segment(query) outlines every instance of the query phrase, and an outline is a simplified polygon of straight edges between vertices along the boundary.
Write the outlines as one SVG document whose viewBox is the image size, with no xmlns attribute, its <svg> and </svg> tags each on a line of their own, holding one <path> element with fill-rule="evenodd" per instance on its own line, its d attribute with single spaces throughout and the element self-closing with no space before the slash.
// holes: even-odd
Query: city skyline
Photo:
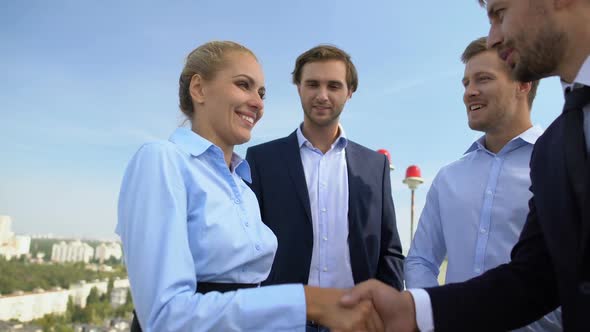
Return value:
<svg viewBox="0 0 590 332">
<path fill-rule="evenodd" d="M 177 84 L 184 57 L 193 48 L 209 40 L 228 39 L 242 43 L 254 51 L 265 70 L 267 94 L 264 117 L 253 131 L 252 140 L 236 149 L 243 157 L 248 146 L 289 135 L 303 119 L 298 95 L 290 77 L 295 58 L 304 51 L 320 43 L 333 44 L 349 52 L 359 71 L 359 88 L 345 107 L 341 120 L 349 138 L 375 150 L 384 148 L 390 151 L 396 170 L 391 173 L 392 190 L 403 249 L 409 248 L 410 192 L 402 182 L 407 166 L 418 164 L 425 182 L 416 192 L 416 223 L 432 179 L 442 166 L 457 159 L 481 134 L 468 129 L 462 97 L 463 63 L 458 59 L 469 41 L 488 34 L 489 25 L 485 11 L 474 1 L 433 2 L 422 0 L 400 3 L 383 0 L 367 3 L 347 0 L 319 2 L 310 1 L 241 3 L 176 1 L 161 5 L 149 5 L 138 1 L 120 2 L 109 0 L 98 3 L 34 0 L 26 3 L 8 2 L 0 5 L 0 72 L 0 122 L 2 161 L 0 165 L 0 215 L 12 216 L 14 232 L 18 234 L 54 234 L 58 237 L 115 239 L 116 205 L 120 183 L 127 162 L 143 142 L 166 138 L 184 121 L 177 105 Z M 557 78 L 541 82 L 532 113 L 533 122 L 546 129 L 563 103 Z"/>
</svg>

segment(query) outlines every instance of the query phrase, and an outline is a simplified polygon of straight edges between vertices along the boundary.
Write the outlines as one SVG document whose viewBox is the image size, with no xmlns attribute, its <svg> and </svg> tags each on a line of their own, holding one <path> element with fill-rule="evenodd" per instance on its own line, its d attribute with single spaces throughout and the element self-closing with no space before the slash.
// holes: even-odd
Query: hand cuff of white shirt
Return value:
<svg viewBox="0 0 590 332">
<path fill-rule="evenodd" d="M 419 331 L 424 332 L 434 332 L 434 327 L 432 309 L 431 301 L 428 293 L 423 289 L 408 289 L 414 299 L 416 315 L 416 320 Z"/>
</svg>

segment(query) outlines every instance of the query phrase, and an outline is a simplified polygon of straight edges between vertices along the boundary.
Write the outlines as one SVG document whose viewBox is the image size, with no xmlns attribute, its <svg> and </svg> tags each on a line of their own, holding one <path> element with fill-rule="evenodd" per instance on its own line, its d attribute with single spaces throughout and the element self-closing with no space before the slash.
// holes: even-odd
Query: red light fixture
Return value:
<svg viewBox="0 0 590 332">
<path fill-rule="evenodd" d="M 384 149 L 378 149 L 377 152 L 386 156 L 388 160 L 389 164 L 389 169 L 393 171 L 395 169 L 394 165 L 393 165 L 391 160 L 391 156 L 388 150 Z"/>
</svg>

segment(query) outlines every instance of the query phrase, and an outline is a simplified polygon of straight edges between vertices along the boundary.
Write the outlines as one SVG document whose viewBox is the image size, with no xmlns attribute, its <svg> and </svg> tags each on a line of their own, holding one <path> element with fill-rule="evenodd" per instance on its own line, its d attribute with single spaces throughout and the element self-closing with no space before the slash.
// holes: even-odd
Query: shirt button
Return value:
<svg viewBox="0 0 590 332">
<path fill-rule="evenodd" d="M 245 222 L 245 226 L 248 227 L 249 226 L 249 222 Z"/>
<path fill-rule="evenodd" d="M 486 192 L 488 195 L 492 195 L 494 193 L 490 190 L 486 190 L 488 191 Z"/>
<path fill-rule="evenodd" d="M 325 241 L 329 240 L 327 238 L 327 237 L 324 236 L 323 239 Z"/>
<path fill-rule="evenodd" d="M 484 234 L 486 233 L 486 229 L 482 228 L 481 227 L 480 231 L 483 235 Z"/>
<path fill-rule="evenodd" d="M 321 212 L 325 212 L 328 210 L 325 208 L 321 208 Z"/>
<path fill-rule="evenodd" d="M 481 273 L 481 269 L 480 268 L 476 268 L 475 271 L 477 273 Z"/>
<path fill-rule="evenodd" d="M 260 251 L 261 248 L 260 245 L 256 244 L 255 247 L 256 250 L 259 251 Z"/>
<path fill-rule="evenodd" d="M 325 266 L 323 269 L 324 272 L 327 272 L 328 270 L 327 266 L 326 268 Z"/>
<path fill-rule="evenodd" d="M 236 204 L 240 204 L 241 203 L 240 199 L 236 198 L 235 200 L 234 198 L 234 203 Z"/>
<path fill-rule="evenodd" d="M 590 295 L 590 282 L 582 282 L 579 286 L 579 288 L 580 292 L 584 295 Z"/>
</svg>

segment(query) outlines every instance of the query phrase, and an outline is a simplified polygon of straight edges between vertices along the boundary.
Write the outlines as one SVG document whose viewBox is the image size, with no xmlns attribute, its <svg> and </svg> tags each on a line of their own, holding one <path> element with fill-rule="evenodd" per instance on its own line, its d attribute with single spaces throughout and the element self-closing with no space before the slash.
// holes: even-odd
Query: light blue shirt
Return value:
<svg viewBox="0 0 590 332">
<path fill-rule="evenodd" d="M 262 223 L 256 196 L 242 180 L 251 181 L 248 163 L 234 154 L 229 169 L 225 162 L 222 150 L 187 128 L 178 128 L 169 140 L 144 144 L 131 160 L 124 175 L 119 199 L 117 232 L 122 240 L 135 308 L 143 331 L 304 331 L 306 318 L 305 298 L 302 285 L 285 285 L 243 289 L 226 293 L 212 292 L 205 294 L 195 293 L 197 282 L 240 283 L 259 283 L 268 277 L 277 246 L 276 236 Z"/>
<path fill-rule="evenodd" d="M 300 128 L 297 129 L 297 135 L 304 172 L 309 196 L 313 230 L 313 245 L 311 263 L 308 284 L 313 286 L 326 287 L 348 288 L 354 286 L 348 242 L 348 205 L 349 201 L 348 176 L 345 148 L 348 142 L 342 129 L 340 126 L 340 134 L 325 154 L 320 150 L 314 147 L 304 136 Z"/>
<path fill-rule="evenodd" d="M 442 168 L 434 179 L 428 194 L 408 256 L 405 261 L 406 288 L 424 288 L 438 285 L 439 268 L 446 256 L 448 260 L 446 283 L 461 282 L 475 277 L 492 268 L 510 261 L 510 252 L 519 237 L 528 213 L 528 202 L 532 195 L 530 191 L 529 162 L 534 143 L 543 132 L 539 127 L 532 127 L 506 144 L 496 155 L 484 147 L 484 136 L 474 143 L 462 158 Z M 561 316 L 553 313 L 529 326 L 524 331 L 561 331 Z"/>
</svg>

